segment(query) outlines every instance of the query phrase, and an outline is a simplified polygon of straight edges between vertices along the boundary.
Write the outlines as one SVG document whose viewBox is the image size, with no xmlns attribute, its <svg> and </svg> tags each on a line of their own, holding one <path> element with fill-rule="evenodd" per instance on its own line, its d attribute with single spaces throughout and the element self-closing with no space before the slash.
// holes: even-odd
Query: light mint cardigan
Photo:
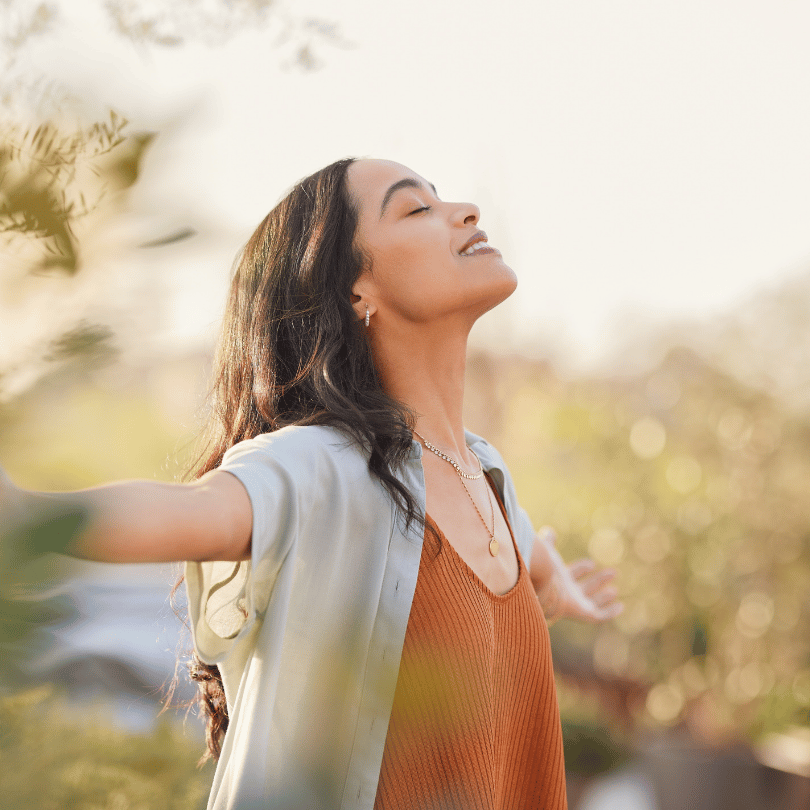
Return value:
<svg viewBox="0 0 810 810">
<path fill-rule="evenodd" d="M 252 556 L 251 562 L 186 562 L 186 580 L 195 648 L 203 661 L 219 665 L 225 688 L 230 720 L 209 801 L 209 810 L 305 807 L 315 810 L 372 810 L 374 802 L 405 634 L 418 573 L 423 535 L 416 524 L 405 534 L 386 489 L 369 472 L 366 453 L 335 427 L 290 427 L 237 444 L 226 453 L 221 468 L 236 476 L 247 489 L 253 509 Z M 499 453 L 482 438 L 466 431 L 466 439 L 499 490 L 522 557 L 529 562 L 535 533 L 526 512 L 518 505 L 512 479 Z M 415 440 L 404 465 L 395 473 L 425 513 L 425 488 L 421 445 Z"/>
</svg>

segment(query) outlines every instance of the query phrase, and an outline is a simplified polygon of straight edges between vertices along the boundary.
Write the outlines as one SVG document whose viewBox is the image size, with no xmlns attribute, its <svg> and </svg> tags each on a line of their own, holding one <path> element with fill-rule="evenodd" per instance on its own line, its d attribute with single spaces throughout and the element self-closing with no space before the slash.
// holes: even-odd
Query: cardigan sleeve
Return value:
<svg viewBox="0 0 810 810">
<path fill-rule="evenodd" d="M 239 562 L 186 562 L 186 579 L 191 627 L 197 653 L 204 662 L 211 664 L 220 663 L 238 643 L 247 636 L 266 610 L 275 580 L 286 555 L 294 543 L 301 519 L 302 509 L 311 510 L 319 506 L 314 499 L 313 483 L 318 467 L 316 449 L 307 445 L 306 435 L 284 432 L 264 434 L 236 445 L 227 451 L 219 468 L 238 478 L 247 491 L 252 507 L 251 560 Z"/>
</svg>

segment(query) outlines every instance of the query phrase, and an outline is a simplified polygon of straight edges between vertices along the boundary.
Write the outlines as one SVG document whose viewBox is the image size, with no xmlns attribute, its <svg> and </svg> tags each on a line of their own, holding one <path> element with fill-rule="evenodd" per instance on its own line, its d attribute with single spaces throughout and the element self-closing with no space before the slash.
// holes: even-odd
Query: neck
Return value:
<svg viewBox="0 0 810 810">
<path fill-rule="evenodd" d="M 453 329 L 450 324 L 422 325 L 417 329 L 385 328 L 385 337 L 379 334 L 372 334 L 372 346 L 375 363 L 383 388 L 389 396 L 410 408 L 417 416 L 416 431 L 429 441 L 464 465 L 471 467 L 476 465 L 475 459 L 466 446 L 463 421 L 463 406 L 468 328 Z"/>
</svg>

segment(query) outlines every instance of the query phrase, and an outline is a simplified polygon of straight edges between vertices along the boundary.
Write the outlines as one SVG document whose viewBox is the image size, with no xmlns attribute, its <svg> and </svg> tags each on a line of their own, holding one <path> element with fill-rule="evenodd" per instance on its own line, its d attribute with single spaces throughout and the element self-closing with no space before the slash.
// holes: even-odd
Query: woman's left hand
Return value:
<svg viewBox="0 0 810 810">
<path fill-rule="evenodd" d="M 549 527 L 545 527 L 538 532 L 538 540 L 545 543 L 551 566 L 551 575 L 545 585 L 537 590 L 537 594 L 549 625 L 562 617 L 594 623 L 610 621 L 622 612 L 623 604 L 617 600 L 618 596 L 616 589 L 611 584 L 618 573 L 612 568 L 598 569 L 595 562 L 589 558 L 566 564 L 555 547 L 556 533 Z"/>
</svg>

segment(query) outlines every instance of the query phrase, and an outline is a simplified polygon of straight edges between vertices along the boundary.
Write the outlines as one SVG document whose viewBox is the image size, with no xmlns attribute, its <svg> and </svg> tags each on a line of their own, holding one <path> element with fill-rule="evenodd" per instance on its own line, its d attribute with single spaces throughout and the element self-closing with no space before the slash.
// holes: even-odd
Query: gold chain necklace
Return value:
<svg viewBox="0 0 810 810">
<path fill-rule="evenodd" d="M 483 477 L 483 469 L 477 455 L 472 451 L 479 463 L 479 471 L 475 474 L 468 474 L 462 471 L 459 465 L 452 457 L 448 456 L 427 440 L 420 434 L 414 430 L 413 432 L 422 439 L 426 447 L 434 453 L 439 456 L 452 465 L 460 477 L 475 480 Z"/>
<path fill-rule="evenodd" d="M 488 481 L 486 487 L 491 514 L 492 530 L 483 517 L 468 488 L 464 482 L 464 478 L 475 480 L 483 476 L 483 467 L 475 451 L 469 448 L 478 461 L 479 465 L 479 472 L 474 475 L 464 473 L 454 459 L 442 452 L 415 430 L 413 432 L 421 439 L 429 450 L 449 463 L 454 467 L 465 490 L 490 537 L 489 549 L 491 556 L 496 557 L 500 548 L 494 532 L 495 525 L 494 510 L 490 489 Z"/>
</svg>

